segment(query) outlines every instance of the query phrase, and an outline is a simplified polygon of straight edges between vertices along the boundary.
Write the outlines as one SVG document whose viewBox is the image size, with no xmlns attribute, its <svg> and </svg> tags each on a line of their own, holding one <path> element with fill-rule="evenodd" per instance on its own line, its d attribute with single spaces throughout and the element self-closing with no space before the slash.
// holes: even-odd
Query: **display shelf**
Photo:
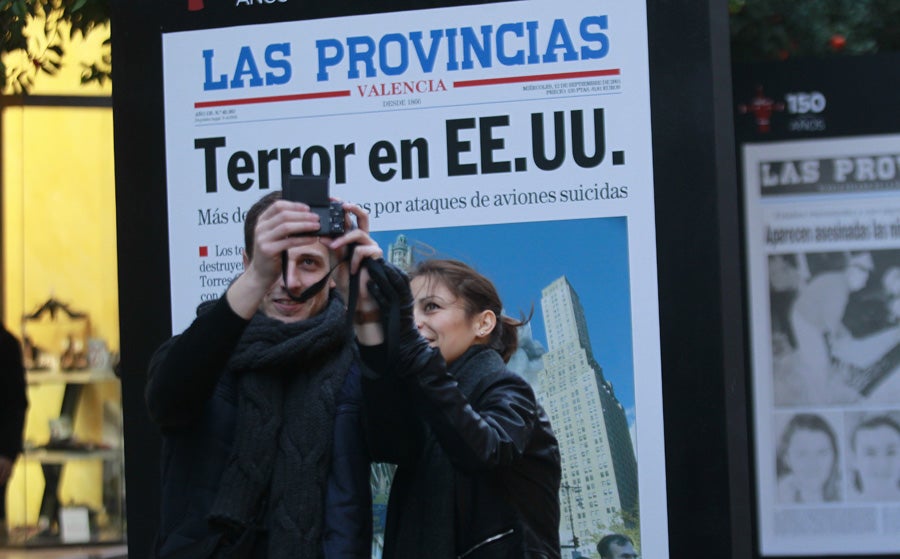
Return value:
<svg viewBox="0 0 900 559">
<path fill-rule="evenodd" d="M 29 385 L 54 384 L 88 384 L 118 380 L 112 369 L 86 369 L 70 370 L 48 369 L 31 369 L 26 371 L 26 380 Z"/>
<path fill-rule="evenodd" d="M 9 534 L 8 547 L 38 548 L 72 546 L 72 545 L 83 546 L 101 544 L 123 544 L 125 540 L 122 529 L 105 527 L 92 531 L 90 538 L 86 541 L 70 542 L 64 542 L 60 534 L 52 532 L 45 528 L 32 527 L 18 527 L 11 530 Z M 77 557 L 96 557 L 93 552 L 89 556 L 77 555 Z"/>
<path fill-rule="evenodd" d="M 53 464 L 62 465 L 74 461 L 87 461 L 94 460 L 111 461 L 124 459 L 121 449 L 66 450 L 52 450 L 40 448 L 41 449 L 29 449 L 24 451 L 22 455 L 23 459 L 30 461 L 40 462 L 42 464 Z"/>
<path fill-rule="evenodd" d="M 109 367 L 70 369 L 51 368 L 26 370 L 26 377 L 31 399 L 61 397 L 57 416 L 50 412 L 50 440 L 43 439 L 40 445 L 28 443 L 21 456 L 23 465 L 43 478 L 40 500 L 36 521 L 16 528 L 10 535 L 8 545 L 14 547 L 47 547 L 97 543 L 121 543 L 125 538 L 124 499 L 124 460 L 120 432 L 117 443 L 112 441 L 99 442 L 103 434 L 91 433 L 88 440 L 81 440 L 73 431 L 82 399 L 96 393 L 89 387 L 110 383 L 118 383 L 119 379 Z M 80 537 L 64 537 L 63 522 L 59 514 L 73 501 L 69 496 L 64 503 L 60 490 L 64 472 L 75 469 L 79 472 L 94 471 L 91 462 L 102 464 L 97 481 L 103 487 L 101 501 L 85 506 L 89 512 L 89 529 L 82 532 Z M 67 426 L 54 434 L 54 424 Z M 118 396 L 111 400 L 114 409 L 118 404 Z M 97 403 L 93 395 L 86 402 Z M 114 418 L 113 427 L 120 429 Z M 43 387 L 54 388 L 48 392 Z"/>
</svg>

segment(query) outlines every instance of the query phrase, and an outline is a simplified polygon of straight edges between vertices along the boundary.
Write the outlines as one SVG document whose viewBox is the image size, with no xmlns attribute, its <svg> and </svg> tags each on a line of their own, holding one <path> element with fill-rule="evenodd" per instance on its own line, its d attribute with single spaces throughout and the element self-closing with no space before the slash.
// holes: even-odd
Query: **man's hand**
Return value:
<svg viewBox="0 0 900 559">
<path fill-rule="evenodd" d="M 295 235 L 318 231 L 320 226 L 318 215 L 310 211 L 309 205 L 283 200 L 277 200 L 260 215 L 256 225 L 251 258 L 245 251 L 244 258 L 244 271 L 227 290 L 226 297 L 232 309 L 239 315 L 247 319 L 251 318 L 258 308 L 267 291 L 282 277 L 281 256 L 283 251 L 309 242 L 309 238 Z"/>
<path fill-rule="evenodd" d="M 342 205 L 347 214 L 346 225 L 347 233 L 330 241 L 329 248 L 336 251 L 339 257 L 343 260 L 345 250 L 348 245 L 355 243 L 353 255 L 350 265 L 350 273 L 356 273 L 360 268 L 361 262 L 366 258 L 377 259 L 383 256 L 382 248 L 369 236 L 369 216 L 360 206 L 344 201 Z M 356 217 L 357 227 L 350 229 L 350 214 Z"/>
</svg>

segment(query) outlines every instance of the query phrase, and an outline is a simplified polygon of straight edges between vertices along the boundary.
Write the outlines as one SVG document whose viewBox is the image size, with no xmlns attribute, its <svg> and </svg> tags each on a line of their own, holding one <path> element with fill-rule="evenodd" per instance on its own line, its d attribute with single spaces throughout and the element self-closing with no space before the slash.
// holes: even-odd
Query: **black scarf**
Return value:
<svg viewBox="0 0 900 559">
<path fill-rule="evenodd" d="M 345 320 L 346 312 L 342 301 L 333 294 L 324 311 L 309 319 L 294 323 L 285 323 L 257 313 L 248 325 L 226 368 L 225 374 L 234 375 L 238 386 L 238 411 L 234 446 L 220 483 L 220 488 L 210 516 L 212 522 L 223 525 L 234 535 L 262 527 L 268 530 L 268 555 L 270 559 L 291 558 L 300 559 L 321 557 L 325 492 L 332 452 L 335 400 L 353 360 L 353 346 Z"/>
</svg>

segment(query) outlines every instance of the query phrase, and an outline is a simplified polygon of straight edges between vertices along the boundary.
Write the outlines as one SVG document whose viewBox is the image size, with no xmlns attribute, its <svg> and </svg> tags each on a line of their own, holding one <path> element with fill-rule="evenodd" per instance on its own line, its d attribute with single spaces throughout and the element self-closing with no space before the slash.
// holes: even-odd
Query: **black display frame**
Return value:
<svg viewBox="0 0 900 559">
<path fill-rule="evenodd" d="M 653 158 L 655 189 L 664 421 L 670 557 L 752 557 L 745 379 L 744 298 L 732 111 L 727 4 L 710 0 L 647 0 Z M 251 6 L 208 0 L 204 12 L 187 12 L 188 0 L 112 0 L 113 95 L 118 238 L 121 363 L 124 408 L 129 558 L 144 559 L 150 551 L 158 517 L 159 435 L 146 414 L 143 395 L 147 365 L 155 348 L 171 334 L 162 71 L 162 30 L 195 29 L 264 22 L 469 4 L 477 2 L 365 2 L 358 0 L 332 3 L 258 2 Z"/>
<path fill-rule="evenodd" d="M 749 292 L 750 263 L 746 259 L 747 228 L 745 224 L 743 166 L 741 155 L 745 145 L 815 139 L 835 139 L 900 132 L 900 117 L 894 97 L 885 93 L 900 89 L 900 52 L 884 52 L 876 54 L 844 55 L 792 58 L 787 60 L 747 62 L 734 65 L 732 75 L 732 109 L 735 133 L 735 159 L 737 167 L 738 198 L 742 261 L 746 297 Z M 752 538 L 748 543 L 755 559 L 790 559 L 798 555 L 762 555 L 758 516 L 758 485 L 757 481 L 754 422 L 757 411 L 752 404 L 753 376 L 749 334 L 751 326 L 749 314 L 746 318 L 747 342 L 745 376 L 747 436 L 745 486 L 749 516 L 744 521 Z M 822 129 L 805 129 L 790 126 L 791 121 L 806 118 L 803 114 L 792 115 L 785 105 L 772 111 L 767 127 L 760 127 L 753 114 L 745 109 L 760 86 L 766 97 L 782 106 L 788 92 L 821 92 L 827 99 L 827 109 L 821 118 Z M 895 553 L 815 555 L 816 559 L 861 559 L 894 556 Z"/>
</svg>

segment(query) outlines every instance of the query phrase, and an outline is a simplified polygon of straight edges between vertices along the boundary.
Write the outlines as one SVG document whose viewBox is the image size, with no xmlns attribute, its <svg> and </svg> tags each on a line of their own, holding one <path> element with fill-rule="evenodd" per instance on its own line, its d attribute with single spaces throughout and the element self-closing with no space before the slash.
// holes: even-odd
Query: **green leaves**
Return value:
<svg viewBox="0 0 900 559">
<path fill-rule="evenodd" d="M 900 28 L 900 4 L 894 0 L 729 0 L 732 58 L 740 62 L 767 60 L 782 60 L 793 57 L 872 53 L 899 49 L 900 43 L 896 33 Z"/>
<path fill-rule="evenodd" d="M 99 27 L 109 23 L 110 0 L 0 0 L 0 56 L 11 54 L 18 55 L 7 59 L 7 66 L 0 64 L 0 92 L 10 87 L 17 93 L 27 93 L 31 88 L 37 75 L 43 73 L 50 75 L 56 74 L 64 64 L 76 64 L 80 61 L 66 59 L 65 42 L 61 29 L 68 28 L 68 39 L 78 36 L 85 38 Z M 89 68 L 87 82 L 82 75 L 81 83 L 97 82 L 102 83 L 109 78 L 111 70 L 108 41 L 104 41 L 102 50 L 94 61 L 80 62 L 83 68 Z"/>
</svg>

